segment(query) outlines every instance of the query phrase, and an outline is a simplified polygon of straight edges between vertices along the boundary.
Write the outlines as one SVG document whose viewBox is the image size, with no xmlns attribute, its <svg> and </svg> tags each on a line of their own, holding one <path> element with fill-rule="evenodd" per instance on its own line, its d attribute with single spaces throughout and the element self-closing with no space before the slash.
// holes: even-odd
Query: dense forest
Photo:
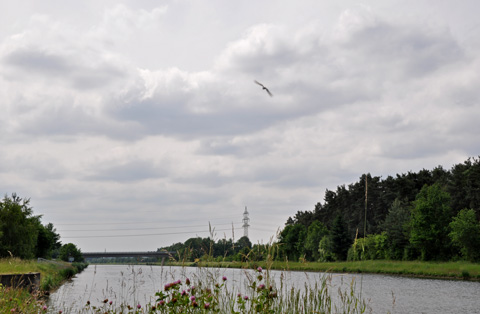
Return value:
<svg viewBox="0 0 480 314">
<path fill-rule="evenodd" d="M 181 258 L 191 261 L 206 258 L 213 258 L 217 260 L 262 260 L 270 253 L 275 252 L 275 259 L 295 261 L 324 261 L 381 259 L 404 260 L 452 260 L 461 259 L 473 261 L 480 261 L 480 158 L 470 158 L 463 163 L 454 165 L 449 171 L 440 166 L 430 170 L 424 169 L 418 172 L 410 172 L 384 178 L 364 173 L 355 184 L 338 186 L 336 191 L 326 190 L 323 203 L 317 203 L 312 211 L 298 211 L 294 216 L 289 218 L 272 249 L 272 245 L 252 245 L 247 237 L 236 241 L 221 239 L 216 242 L 209 238 L 191 238 L 184 242 L 158 249 L 178 252 Z"/>
<path fill-rule="evenodd" d="M 362 175 L 358 181 L 347 186 L 338 186 L 336 191 L 326 190 L 323 203 L 318 202 L 312 211 L 299 211 L 287 220 L 286 225 L 279 235 L 283 257 L 292 260 L 304 259 L 311 260 L 403 259 L 442 260 L 465 259 L 476 261 L 480 260 L 480 159 L 470 158 L 463 163 L 454 165 L 449 171 L 440 166 L 433 169 L 390 176 L 384 179 L 368 174 Z"/>
</svg>

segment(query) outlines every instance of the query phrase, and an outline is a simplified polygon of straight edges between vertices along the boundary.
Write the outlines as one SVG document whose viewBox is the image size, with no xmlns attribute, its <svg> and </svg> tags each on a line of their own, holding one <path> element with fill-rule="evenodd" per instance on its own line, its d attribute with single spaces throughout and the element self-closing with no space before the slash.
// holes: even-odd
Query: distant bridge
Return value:
<svg viewBox="0 0 480 314">
<path fill-rule="evenodd" d="M 155 251 L 148 251 L 146 252 L 83 252 L 82 254 L 85 259 L 91 258 L 114 257 L 135 257 L 139 258 L 146 257 L 158 257 L 162 259 L 162 265 L 166 257 L 167 258 L 176 254 L 176 252 L 172 252 L 162 251 L 159 252 Z"/>
</svg>

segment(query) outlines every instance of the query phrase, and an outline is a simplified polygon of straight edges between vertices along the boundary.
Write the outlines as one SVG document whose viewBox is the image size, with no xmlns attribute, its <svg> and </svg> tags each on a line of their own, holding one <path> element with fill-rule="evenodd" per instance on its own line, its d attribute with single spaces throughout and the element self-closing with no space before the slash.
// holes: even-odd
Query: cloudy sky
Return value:
<svg viewBox="0 0 480 314">
<path fill-rule="evenodd" d="M 101 1 L 20 0 L 0 2 L 0 192 L 30 198 L 35 214 L 41 214 L 43 223 L 53 222 L 65 243 L 74 242 L 84 251 L 126 251 L 151 250 L 196 236 L 207 237 L 210 223 L 216 239 L 227 238 L 243 236 L 242 215 L 246 205 L 251 216 L 249 235 L 252 243 L 269 242 L 288 217 L 300 210 L 313 210 L 316 202 L 323 202 L 324 191 L 357 181 L 364 172 L 381 177 L 442 166 L 446 169 L 480 153 L 480 100 L 480 26 L 477 0 L 447 1 L 412 0 L 262 1 L 181 0 Z M 263 82 L 275 96 L 271 97 L 253 81 Z"/>
</svg>

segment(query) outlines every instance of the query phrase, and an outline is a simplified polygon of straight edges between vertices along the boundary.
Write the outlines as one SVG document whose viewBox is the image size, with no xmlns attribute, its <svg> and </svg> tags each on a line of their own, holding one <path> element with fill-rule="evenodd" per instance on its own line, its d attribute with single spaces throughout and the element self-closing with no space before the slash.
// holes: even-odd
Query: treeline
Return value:
<svg viewBox="0 0 480 314">
<path fill-rule="evenodd" d="M 52 223 L 44 225 L 41 222 L 41 215 L 34 215 L 33 210 L 30 206 L 30 199 L 18 197 L 14 192 L 11 196 L 6 195 L 0 202 L 0 258 L 12 256 L 24 259 L 41 258 L 49 259 L 52 258 L 59 258 L 66 261 L 71 257 L 76 261 L 84 261 L 81 252 L 74 244 L 70 243 L 62 245 L 60 237 Z"/>
<path fill-rule="evenodd" d="M 190 238 L 183 243 L 179 242 L 170 246 L 159 248 L 158 251 L 176 252 L 175 257 L 177 260 L 190 262 L 210 260 L 221 261 L 237 261 L 254 260 L 256 261 L 265 260 L 269 245 L 258 244 L 252 245 L 252 244 L 248 237 L 243 236 L 239 240 L 235 242 L 231 239 L 220 239 L 215 241 L 208 237 L 204 238 L 198 237 Z"/>
<path fill-rule="evenodd" d="M 346 186 L 341 184 L 336 191 L 326 190 L 323 203 L 318 202 L 312 211 L 299 211 L 287 220 L 285 228 L 279 233 L 280 257 L 292 260 L 326 261 L 341 260 L 377 259 L 410 260 L 416 259 L 427 260 L 446 260 L 465 259 L 473 261 L 480 261 L 480 159 L 471 157 L 463 163 L 455 165 L 448 171 L 440 166 L 432 170 L 424 170 L 391 176 L 384 179 L 367 174 L 360 177 L 358 182 Z"/>
</svg>

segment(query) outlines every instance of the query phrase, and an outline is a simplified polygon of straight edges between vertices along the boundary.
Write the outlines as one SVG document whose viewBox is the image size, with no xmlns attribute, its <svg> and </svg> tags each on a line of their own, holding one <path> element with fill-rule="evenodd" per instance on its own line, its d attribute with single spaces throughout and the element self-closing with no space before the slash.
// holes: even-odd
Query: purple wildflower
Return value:
<svg viewBox="0 0 480 314">
<path fill-rule="evenodd" d="M 224 275 L 222 278 L 223 281 L 226 281 L 227 279 L 226 275 L 225 277 Z"/>
</svg>

